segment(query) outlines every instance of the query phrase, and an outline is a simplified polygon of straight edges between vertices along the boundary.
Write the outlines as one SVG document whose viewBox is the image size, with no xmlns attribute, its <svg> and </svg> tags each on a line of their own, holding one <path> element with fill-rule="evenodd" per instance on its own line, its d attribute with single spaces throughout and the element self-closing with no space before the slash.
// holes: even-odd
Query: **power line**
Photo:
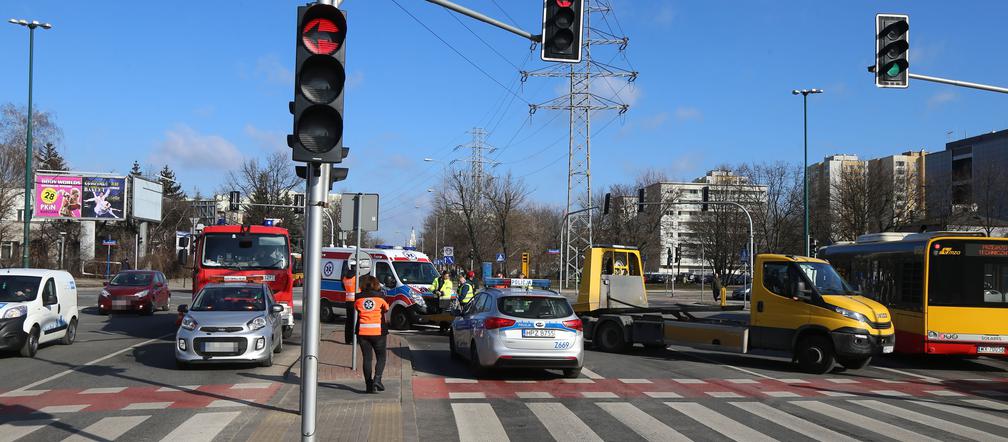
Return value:
<svg viewBox="0 0 1008 442">
<path fill-rule="evenodd" d="M 487 42 L 467 25 L 463 21 L 458 18 L 456 14 L 446 9 L 445 12 L 472 34 L 476 38 L 507 63 L 517 70 L 521 69 L 502 54 L 494 47 Z"/>
</svg>

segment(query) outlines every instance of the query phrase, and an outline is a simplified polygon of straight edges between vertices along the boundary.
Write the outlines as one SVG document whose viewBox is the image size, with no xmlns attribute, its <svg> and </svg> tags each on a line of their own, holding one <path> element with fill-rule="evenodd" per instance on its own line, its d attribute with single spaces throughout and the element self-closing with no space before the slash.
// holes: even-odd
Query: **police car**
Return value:
<svg viewBox="0 0 1008 442">
<path fill-rule="evenodd" d="M 575 314 L 567 299 L 553 291 L 529 286 L 530 280 L 512 280 L 502 288 L 490 288 L 478 293 L 463 311 L 457 311 L 449 336 L 452 358 L 466 358 L 477 375 L 491 368 L 528 368 L 561 369 L 567 378 L 579 377 L 583 363 L 583 337 L 582 322 Z M 487 286 L 500 285 L 488 279 Z"/>
</svg>

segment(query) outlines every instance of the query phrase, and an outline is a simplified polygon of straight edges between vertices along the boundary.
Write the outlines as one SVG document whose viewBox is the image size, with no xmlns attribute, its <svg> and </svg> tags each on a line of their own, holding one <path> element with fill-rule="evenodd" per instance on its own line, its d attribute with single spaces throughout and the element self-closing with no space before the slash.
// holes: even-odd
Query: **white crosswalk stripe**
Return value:
<svg viewBox="0 0 1008 442">
<path fill-rule="evenodd" d="M 815 413 L 836 419 L 843 422 L 857 426 L 861 428 L 899 440 L 928 441 L 936 441 L 938 440 L 905 429 L 898 426 L 870 418 L 862 414 L 849 411 L 845 409 L 817 401 L 795 401 L 793 404 Z"/>
<path fill-rule="evenodd" d="M 1008 440 L 1001 436 L 997 436 L 993 434 L 978 430 L 956 423 L 947 421 L 939 418 L 909 410 L 876 400 L 859 400 L 850 402 L 875 410 L 927 426 L 975 440 L 991 441 L 996 440 Z"/>
<path fill-rule="evenodd" d="M 501 423 L 490 404 L 484 403 L 454 403 L 452 408 L 460 441 L 464 442 L 475 441 L 505 441 L 509 440 Z"/>
<path fill-rule="evenodd" d="M 560 403 L 551 403 L 539 402 L 537 403 L 528 403 L 527 406 L 555 439 L 560 442 L 573 441 L 579 442 L 592 441 L 602 441 L 602 439 L 568 408 Z"/>
<path fill-rule="evenodd" d="M 731 404 L 739 408 L 785 427 L 817 441 L 855 441 L 855 439 L 849 437 L 785 412 L 779 410 L 766 404 L 757 402 L 732 402 Z"/>
<path fill-rule="evenodd" d="M 697 403 L 677 402 L 666 402 L 665 404 L 679 412 L 719 433 L 731 439 L 738 441 L 773 441 L 776 440 L 763 434 L 704 406 Z"/>
<path fill-rule="evenodd" d="M 114 440 L 118 438 L 134 427 L 147 420 L 150 416 L 118 416 L 114 417 L 105 417 L 71 436 L 65 439 L 64 442 L 85 442 L 97 440 Z"/>
<path fill-rule="evenodd" d="M 161 440 L 163 442 L 173 442 L 177 441 L 196 442 L 203 441 L 210 442 L 233 420 L 241 413 L 239 412 L 216 412 L 212 413 L 203 413 L 197 414 L 189 418 Z"/>
<path fill-rule="evenodd" d="M 1008 428 L 1008 418 L 976 410 L 976 407 L 966 407 L 948 404 L 925 401 L 914 401 L 913 403 L 919 405 L 929 407 L 937 410 L 997 426 Z M 991 401 L 981 400 L 969 400 L 963 401 L 973 405 L 987 408 L 991 410 L 1003 411 L 1008 410 L 1008 406 Z"/>
<path fill-rule="evenodd" d="M 601 408 L 627 426 L 643 438 L 649 441 L 655 442 L 666 441 L 689 441 L 690 439 L 653 417 L 631 404 L 623 402 L 605 402 L 596 404 Z"/>
<path fill-rule="evenodd" d="M 40 420 L 30 420 L 13 422 L 0 425 L 0 441 L 14 441 L 28 435 L 57 421 L 56 419 L 42 419 Z"/>
</svg>

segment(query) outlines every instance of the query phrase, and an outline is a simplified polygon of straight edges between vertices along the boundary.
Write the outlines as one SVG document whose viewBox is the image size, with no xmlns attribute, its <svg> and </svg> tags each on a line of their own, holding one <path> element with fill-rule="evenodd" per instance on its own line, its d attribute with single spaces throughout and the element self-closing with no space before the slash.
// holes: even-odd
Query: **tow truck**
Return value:
<svg viewBox="0 0 1008 442">
<path fill-rule="evenodd" d="M 738 305 L 725 307 L 699 304 L 676 304 L 666 307 L 649 307 L 639 251 L 632 247 L 611 245 L 590 247 L 586 252 L 577 301 L 573 306 L 583 321 L 585 339 L 604 352 L 625 352 L 635 344 L 659 348 L 674 345 L 744 354 L 759 350 L 787 352 L 803 371 L 814 374 L 825 374 L 837 363 L 847 369 L 859 369 L 868 365 L 874 355 L 892 352 L 896 340 L 890 314 L 886 307 L 853 291 L 825 260 L 801 256 L 760 253 L 755 260 L 750 312 Z"/>
</svg>

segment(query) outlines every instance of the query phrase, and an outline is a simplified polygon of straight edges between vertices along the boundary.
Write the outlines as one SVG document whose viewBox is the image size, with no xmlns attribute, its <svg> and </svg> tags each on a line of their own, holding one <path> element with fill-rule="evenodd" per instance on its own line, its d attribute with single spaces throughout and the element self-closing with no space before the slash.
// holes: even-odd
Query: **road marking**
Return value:
<svg viewBox="0 0 1008 442">
<path fill-rule="evenodd" d="M 582 392 L 581 395 L 585 398 L 602 399 L 606 399 L 619 398 L 618 394 L 611 392 Z"/>
<path fill-rule="evenodd" d="M 717 432 L 731 439 L 738 441 L 773 441 L 775 440 L 747 426 L 741 424 L 700 404 L 685 402 L 665 402 L 666 405 Z"/>
<path fill-rule="evenodd" d="M 478 383 L 478 380 L 474 379 L 460 378 L 450 378 L 446 377 L 444 380 L 445 383 Z"/>
<path fill-rule="evenodd" d="M 533 384 L 537 382 L 538 381 L 530 380 L 506 380 L 505 383 L 520 384 Z"/>
<path fill-rule="evenodd" d="M 817 401 L 796 401 L 792 404 L 813 412 L 835 419 L 839 421 L 859 427 L 896 440 L 931 441 L 937 441 L 935 439 L 910 431 L 894 425 L 869 418 L 860 413 L 851 412 L 845 409 L 833 406 Z"/>
<path fill-rule="evenodd" d="M 35 387 L 59 378 L 85 367 L 93 365 L 139 347 L 162 340 L 168 337 L 174 336 L 176 332 L 174 332 L 141 342 L 91 361 L 40 380 L 21 387 L 15 390 L 16 391 L 30 390 Z"/>
<path fill-rule="evenodd" d="M 620 378 L 619 381 L 626 384 L 649 384 L 653 382 L 647 379 L 628 379 Z"/>
<path fill-rule="evenodd" d="M 644 394 L 650 397 L 658 399 L 672 399 L 683 398 L 680 394 L 672 392 L 645 392 Z"/>
<path fill-rule="evenodd" d="M 110 394 L 117 393 L 121 392 L 128 387 L 100 387 L 98 388 L 90 388 L 80 392 L 79 394 Z"/>
<path fill-rule="evenodd" d="M 733 392 L 716 391 L 712 392 L 706 392 L 706 394 L 712 397 L 719 398 L 741 398 L 744 396 Z"/>
<path fill-rule="evenodd" d="M 859 380 L 844 378 L 831 378 L 826 380 L 833 383 L 844 384 L 850 384 L 857 383 L 861 382 Z"/>
<path fill-rule="evenodd" d="M 728 382 L 736 384 L 755 384 L 759 383 L 759 381 L 752 379 L 727 379 Z"/>
<path fill-rule="evenodd" d="M 75 442 L 101 440 L 115 440 L 131 429 L 148 419 L 151 416 L 118 416 L 103 418 L 65 439 L 64 442 Z"/>
<path fill-rule="evenodd" d="M 580 419 L 564 405 L 557 403 L 534 402 L 525 404 L 546 428 L 555 440 L 563 442 L 568 441 L 586 442 L 584 441 L 603 441 L 600 437 L 594 432 Z"/>
<path fill-rule="evenodd" d="M 165 392 L 194 391 L 198 389 L 201 385 L 186 385 L 188 386 L 165 387 L 160 388 L 155 392 Z"/>
<path fill-rule="evenodd" d="M 781 398 L 800 397 L 800 394 L 788 391 L 767 391 L 762 393 L 771 397 Z"/>
<path fill-rule="evenodd" d="M 163 442 L 175 442 L 179 441 L 194 442 L 211 442 L 216 436 L 221 431 L 242 413 L 238 412 L 213 412 L 211 413 L 203 413 L 197 414 L 189 418 L 161 440 Z"/>
<path fill-rule="evenodd" d="M 473 441 L 504 441 L 509 440 L 504 428 L 490 404 L 483 403 L 481 404 L 452 404 L 452 411 L 455 415 L 455 427 L 458 431 L 460 441 L 464 442 Z"/>
<path fill-rule="evenodd" d="M 50 425 L 59 419 L 42 419 L 38 420 L 17 421 L 0 425 L 0 434 L 3 438 L 3 440 L 10 441 L 19 439 L 33 432 Z"/>
<path fill-rule="evenodd" d="M 1008 392 L 1004 391 L 994 390 L 976 390 L 972 393 L 976 395 L 987 396 L 1008 396 Z"/>
<path fill-rule="evenodd" d="M 779 382 L 790 384 L 802 384 L 809 383 L 807 380 L 801 379 L 778 379 Z"/>
<path fill-rule="evenodd" d="M 587 368 L 583 367 L 581 373 L 588 378 L 595 379 L 604 379 L 604 377 Z"/>
<path fill-rule="evenodd" d="M 868 407 L 868 409 L 877 410 L 907 420 L 954 434 L 958 436 L 963 436 L 975 440 L 1005 440 L 1003 436 L 999 436 L 935 417 L 894 406 L 890 404 L 875 400 L 859 400 L 850 402 Z"/>
<path fill-rule="evenodd" d="M 689 441 L 690 439 L 634 406 L 625 402 L 603 402 L 595 404 L 601 408 L 646 440 L 654 442 L 669 441 Z"/>
<path fill-rule="evenodd" d="M 29 397 L 38 396 L 47 392 L 51 390 L 45 389 L 41 390 L 14 390 L 1 394 L 0 393 L 0 397 Z"/>
<path fill-rule="evenodd" d="M 668 350 L 685 356 L 694 358 L 700 360 L 736 370 L 747 374 L 759 377 L 766 379 L 775 380 L 773 377 L 738 367 L 720 362 L 713 359 L 700 356 L 694 354 L 690 354 L 681 352 L 674 350 Z"/>
<path fill-rule="evenodd" d="M 912 403 L 974 420 L 993 425 L 1008 428 L 1008 418 L 1003 417 L 998 415 L 976 410 L 970 407 L 925 401 L 912 401 Z M 1008 410 L 1008 405 L 1001 404 L 996 402 L 984 400 L 966 400 L 970 404 L 986 408 L 991 411 L 1003 411 Z"/>
<path fill-rule="evenodd" d="M 874 390 L 869 392 L 872 394 L 881 396 L 900 397 L 910 396 L 910 394 L 898 391 L 892 390 Z"/>
<path fill-rule="evenodd" d="M 972 399 L 963 401 L 965 402 L 989 408 L 995 410 L 1008 411 L 1008 405 L 1007 405 L 992 401 L 983 399 Z"/>
<path fill-rule="evenodd" d="M 891 384 L 904 384 L 908 382 L 906 381 L 898 380 L 882 379 L 877 379 L 878 382 L 886 383 Z"/>
<path fill-rule="evenodd" d="M 516 392 L 517 397 L 523 399 L 549 399 L 553 398 L 553 395 L 547 392 L 523 392 L 519 391 L 521 392 Z"/>
<path fill-rule="evenodd" d="M 872 368 L 887 371 L 893 373 L 900 374 L 905 376 L 914 377 L 923 380 L 927 382 L 936 383 L 940 383 L 943 381 L 938 378 L 922 375 L 906 371 L 885 367 L 876 366 L 872 366 Z"/>
<path fill-rule="evenodd" d="M 485 393 L 481 392 L 449 392 L 449 399 L 485 399 L 486 397 Z"/>
<path fill-rule="evenodd" d="M 206 408 L 215 408 L 238 407 L 243 407 L 248 405 L 248 402 L 243 402 L 231 400 L 218 399 L 220 400 L 215 400 L 208 404 Z"/>
<path fill-rule="evenodd" d="M 691 379 L 688 378 L 684 379 L 672 379 L 672 381 L 683 384 L 706 384 L 706 381 L 698 379 Z"/>
<path fill-rule="evenodd" d="M 837 397 L 853 397 L 856 395 L 851 393 L 846 392 L 830 391 L 820 390 L 817 392 L 828 396 Z"/>
<path fill-rule="evenodd" d="M 564 378 L 566 379 L 561 379 L 562 382 L 567 383 L 595 383 L 594 380 L 585 378 L 578 378 L 568 379 Z"/>
<path fill-rule="evenodd" d="M 958 396 L 965 396 L 965 394 L 959 392 L 948 390 L 926 390 L 925 393 L 933 394 L 934 395 L 947 397 Z"/>
<path fill-rule="evenodd" d="M 268 382 L 262 382 L 258 383 L 242 383 L 234 384 L 230 389 L 264 389 L 269 388 L 272 384 Z"/>
<path fill-rule="evenodd" d="M 731 402 L 731 404 L 750 413 L 808 437 L 813 440 L 820 441 L 854 441 L 857 440 L 803 419 L 777 409 L 771 406 L 758 402 Z"/>
<path fill-rule="evenodd" d="M 122 408 L 122 410 L 143 410 L 164 409 L 169 407 L 174 402 L 142 402 L 138 403 L 132 403 Z"/>
<path fill-rule="evenodd" d="M 37 411 L 43 413 L 73 413 L 78 412 L 90 406 L 90 404 L 79 404 L 77 405 L 61 405 L 47 406 L 42 408 Z"/>
</svg>

